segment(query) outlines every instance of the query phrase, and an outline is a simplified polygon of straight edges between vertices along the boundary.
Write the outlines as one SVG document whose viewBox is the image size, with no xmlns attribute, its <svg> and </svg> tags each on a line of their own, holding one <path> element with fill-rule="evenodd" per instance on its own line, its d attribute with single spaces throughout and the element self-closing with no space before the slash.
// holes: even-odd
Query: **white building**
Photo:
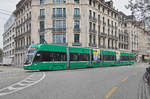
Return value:
<svg viewBox="0 0 150 99">
<path fill-rule="evenodd" d="M 13 65 L 14 64 L 14 60 L 15 46 L 14 38 L 15 36 L 15 23 L 14 25 L 15 21 L 15 17 L 12 15 L 5 24 L 4 26 L 3 41 L 3 50 L 4 54 L 3 61 L 4 64 L 12 64 Z"/>
</svg>

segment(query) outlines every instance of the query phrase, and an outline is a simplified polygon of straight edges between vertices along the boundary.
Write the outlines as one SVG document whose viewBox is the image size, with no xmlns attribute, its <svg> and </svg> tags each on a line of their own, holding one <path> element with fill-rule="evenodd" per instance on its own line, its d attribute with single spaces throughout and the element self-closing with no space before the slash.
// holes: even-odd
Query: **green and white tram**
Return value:
<svg viewBox="0 0 150 99">
<path fill-rule="evenodd" d="M 134 64 L 134 54 L 132 53 L 127 53 L 115 51 L 110 51 L 98 49 L 81 48 L 77 47 L 67 47 L 63 45 L 58 45 L 42 44 L 39 44 L 35 45 L 31 45 L 28 50 L 28 51 L 24 65 L 24 69 L 27 70 L 63 70 L 68 69 L 87 68 L 101 67 L 112 66 L 117 66 L 126 65 L 130 65 Z"/>
</svg>

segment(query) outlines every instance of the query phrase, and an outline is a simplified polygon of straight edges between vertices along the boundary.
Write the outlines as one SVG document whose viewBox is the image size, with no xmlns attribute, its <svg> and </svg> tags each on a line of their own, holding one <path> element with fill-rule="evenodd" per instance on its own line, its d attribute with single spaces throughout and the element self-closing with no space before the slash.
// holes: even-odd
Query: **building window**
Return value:
<svg viewBox="0 0 150 99">
<path fill-rule="evenodd" d="M 96 17 L 96 13 L 94 11 L 93 13 L 93 17 L 95 18 Z"/>
<path fill-rule="evenodd" d="M 80 34 L 74 34 L 74 41 L 75 43 L 79 43 L 80 41 Z"/>
<path fill-rule="evenodd" d="M 100 15 L 98 15 L 98 25 L 100 25 Z"/>
<path fill-rule="evenodd" d="M 113 12 L 111 12 L 111 17 L 113 17 Z"/>
<path fill-rule="evenodd" d="M 99 36 L 98 41 L 99 48 L 101 45 L 101 38 Z"/>
<path fill-rule="evenodd" d="M 107 10 L 107 14 L 109 15 L 109 10 Z"/>
<path fill-rule="evenodd" d="M 44 32 L 45 26 L 45 25 L 44 21 L 40 21 L 40 32 Z"/>
<path fill-rule="evenodd" d="M 103 13 L 105 13 L 105 8 L 103 6 Z"/>
<path fill-rule="evenodd" d="M 62 20 L 54 20 L 53 23 L 53 28 L 66 28 L 66 21 Z"/>
<path fill-rule="evenodd" d="M 103 25 L 103 33 L 105 33 L 105 27 Z"/>
<path fill-rule="evenodd" d="M 74 10 L 74 14 L 75 16 L 80 15 L 80 11 L 79 8 L 75 8 Z"/>
<path fill-rule="evenodd" d="M 45 16 L 45 9 L 40 9 L 40 16 Z"/>
<path fill-rule="evenodd" d="M 112 28 L 113 26 L 113 21 L 111 22 L 112 24 Z"/>
<path fill-rule="evenodd" d="M 80 0 L 74 0 L 74 3 L 79 4 L 80 2 Z"/>
<path fill-rule="evenodd" d="M 91 45 L 92 41 L 92 35 L 90 33 L 89 38 L 89 42 Z"/>
<path fill-rule="evenodd" d="M 66 16 L 66 9 L 64 8 L 53 8 L 53 16 L 62 17 Z"/>
<path fill-rule="evenodd" d="M 75 20 L 74 23 L 74 29 L 79 29 L 80 27 L 80 22 L 77 20 Z"/>
<path fill-rule="evenodd" d="M 98 33 L 100 33 L 100 26 L 98 26 Z"/>
<path fill-rule="evenodd" d="M 105 17 L 103 17 L 103 24 L 105 24 Z"/>
<path fill-rule="evenodd" d="M 92 12 L 93 11 L 89 10 L 89 17 L 92 17 Z"/>
<path fill-rule="evenodd" d="M 98 5 L 98 9 L 100 12 L 100 5 Z"/>
<path fill-rule="evenodd" d="M 108 18 L 107 23 L 109 27 L 110 24 L 110 20 Z"/>
<path fill-rule="evenodd" d="M 93 30 L 96 31 L 96 26 L 94 22 L 93 25 Z"/>
<path fill-rule="evenodd" d="M 53 3 L 64 3 L 64 0 L 53 0 Z"/>
<path fill-rule="evenodd" d="M 45 0 L 40 0 L 40 4 L 45 4 Z"/>
<path fill-rule="evenodd" d="M 93 5 L 95 8 L 96 4 L 95 1 L 93 1 Z"/>
<path fill-rule="evenodd" d="M 96 37 L 97 36 L 93 35 L 93 44 L 96 44 Z"/>
<path fill-rule="evenodd" d="M 53 43 L 59 44 L 63 44 L 66 43 L 66 35 L 64 34 L 53 34 Z"/>
<path fill-rule="evenodd" d="M 105 46 L 105 38 L 103 38 L 103 46 Z"/>
<path fill-rule="evenodd" d="M 40 35 L 40 44 L 42 44 L 45 42 L 44 38 L 45 40 L 44 35 Z"/>
<path fill-rule="evenodd" d="M 92 0 L 89 0 L 89 5 L 92 5 Z"/>
<path fill-rule="evenodd" d="M 92 22 L 89 22 L 89 30 L 92 30 Z"/>
</svg>

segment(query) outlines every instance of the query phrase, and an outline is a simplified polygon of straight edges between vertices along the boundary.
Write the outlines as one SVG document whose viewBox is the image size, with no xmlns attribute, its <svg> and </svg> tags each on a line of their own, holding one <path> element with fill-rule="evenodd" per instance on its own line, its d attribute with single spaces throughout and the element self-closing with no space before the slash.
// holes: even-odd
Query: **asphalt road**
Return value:
<svg viewBox="0 0 150 99">
<path fill-rule="evenodd" d="M 134 64 L 136 65 L 129 66 L 113 67 L 85 69 L 71 70 L 57 71 L 35 72 L 28 72 L 21 70 L 13 71 L 17 74 L 13 80 L 8 77 L 2 77 L 4 78 L 0 80 L 0 99 L 149 99 L 146 93 L 145 89 L 148 88 L 143 80 L 143 76 L 145 71 L 145 68 L 149 65 L 145 64 Z M 0 72 L 0 78 L 2 73 L 7 74 L 7 72 Z M 30 78 L 31 82 L 28 82 Z M 26 84 L 24 83 L 27 82 Z"/>
</svg>

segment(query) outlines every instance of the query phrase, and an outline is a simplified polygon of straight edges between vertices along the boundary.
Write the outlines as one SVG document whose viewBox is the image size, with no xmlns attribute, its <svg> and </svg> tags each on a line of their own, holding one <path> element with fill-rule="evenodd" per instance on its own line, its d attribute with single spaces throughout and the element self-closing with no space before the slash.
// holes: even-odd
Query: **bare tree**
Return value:
<svg viewBox="0 0 150 99">
<path fill-rule="evenodd" d="M 126 8 L 131 10 L 132 11 L 132 15 L 135 15 L 139 20 L 143 19 L 142 20 L 149 16 L 150 14 L 150 7 L 149 2 L 146 2 L 146 0 L 129 0 L 129 4 L 125 6 L 127 7 Z"/>
<path fill-rule="evenodd" d="M 131 10 L 133 16 L 134 15 L 137 19 L 139 21 L 145 21 L 147 27 L 150 27 L 150 23 L 149 25 L 150 21 L 150 0 L 129 0 L 129 4 L 125 6 L 126 8 Z"/>
</svg>

